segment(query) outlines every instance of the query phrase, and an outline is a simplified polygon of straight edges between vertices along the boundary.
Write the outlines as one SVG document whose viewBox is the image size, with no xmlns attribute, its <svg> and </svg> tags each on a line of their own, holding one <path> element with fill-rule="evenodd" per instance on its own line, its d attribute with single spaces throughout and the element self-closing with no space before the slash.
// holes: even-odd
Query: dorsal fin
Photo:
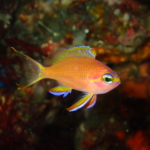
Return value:
<svg viewBox="0 0 150 150">
<path fill-rule="evenodd" d="M 69 57 L 84 57 L 91 58 L 95 58 L 95 54 L 91 49 L 89 46 L 77 46 L 79 47 L 74 47 L 69 49 L 65 49 L 57 50 L 52 53 L 45 59 L 43 64 L 44 66 L 48 66 L 52 65 Z"/>
</svg>

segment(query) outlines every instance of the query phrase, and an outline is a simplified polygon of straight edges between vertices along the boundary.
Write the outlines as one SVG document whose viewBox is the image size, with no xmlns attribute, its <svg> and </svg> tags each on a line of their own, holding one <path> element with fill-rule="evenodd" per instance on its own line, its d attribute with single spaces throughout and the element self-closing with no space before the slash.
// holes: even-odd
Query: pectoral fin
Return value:
<svg viewBox="0 0 150 150">
<path fill-rule="evenodd" d="M 90 94 L 86 95 L 83 97 L 77 102 L 68 108 L 66 109 L 71 112 L 71 111 L 75 111 L 79 109 L 85 105 L 90 101 L 91 97 L 93 97 L 93 94 Z"/>
<path fill-rule="evenodd" d="M 59 86 L 55 87 L 51 89 L 47 90 L 50 91 L 48 92 L 56 96 L 64 95 L 62 96 L 65 97 L 70 93 L 71 93 L 71 88 L 66 87 L 62 86 Z"/>
<path fill-rule="evenodd" d="M 84 108 L 90 108 L 94 106 L 96 102 L 96 97 L 97 99 L 96 95 L 93 95 L 91 99 L 89 99 L 91 100 L 87 102 L 84 106 Z"/>
</svg>

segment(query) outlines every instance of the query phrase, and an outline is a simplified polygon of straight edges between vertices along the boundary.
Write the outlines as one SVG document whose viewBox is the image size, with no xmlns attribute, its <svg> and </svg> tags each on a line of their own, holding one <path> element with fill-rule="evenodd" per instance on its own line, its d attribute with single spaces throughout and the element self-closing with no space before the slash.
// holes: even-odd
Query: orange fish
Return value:
<svg viewBox="0 0 150 150">
<path fill-rule="evenodd" d="M 27 80 L 23 83 L 20 84 L 18 89 L 21 89 L 29 86 L 42 79 L 47 78 L 53 79 L 57 81 L 60 85 L 49 90 L 49 92 L 54 95 L 60 96 L 61 95 L 66 96 L 70 93 L 72 89 L 85 92 L 85 94 L 81 99 L 71 106 L 72 107 L 67 108 L 68 111 L 75 111 L 81 108 L 82 107 L 86 108 L 90 108 L 93 107 L 96 102 L 96 95 L 98 94 L 102 94 L 108 92 L 116 87 L 120 84 L 120 79 L 116 72 L 112 70 L 108 67 L 99 61 L 95 59 L 96 54 L 93 52 L 89 46 L 77 46 L 79 47 L 74 47 L 69 49 L 63 50 L 58 50 L 54 52 L 49 56 L 45 59 L 43 65 L 42 65 L 23 53 L 19 52 L 13 48 L 12 48 L 15 52 L 21 59 L 23 62 L 27 63 L 30 67 L 30 73 L 27 77 Z"/>
</svg>

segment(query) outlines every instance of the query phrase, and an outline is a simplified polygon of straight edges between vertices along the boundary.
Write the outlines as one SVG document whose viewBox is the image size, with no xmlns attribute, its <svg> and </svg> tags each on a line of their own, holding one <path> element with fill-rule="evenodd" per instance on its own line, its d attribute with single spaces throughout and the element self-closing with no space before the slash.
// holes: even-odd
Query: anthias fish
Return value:
<svg viewBox="0 0 150 150">
<path fill-rule="evenodd" d="M 72 89 L 73 89 L 84 92 L 85 93 L 83 97 L 78 101 L 67 109 L 69 111 L 75 111 L 81 108 L 82 107 L 86 108 L 90 108 L 94 106 L 96 102 L 96 95 L 106 93 L 118 86 L 120 83 L 120 79 L 116 72 L 111 69 L 107 66 L 94 58 L 96 55 L 89 46 L 77 46 L 79 47 L 75 47 L 68 49 L 58 50 L 49 55 L 44 61 L 43 65 L 42 65 L 28 56 L 18 51 L 13 48 L 16 54 L 20 57 L 23 62 L 28 64 L 30 67 L 30 73 L 27 77 L 27 80 L 23 83 L 20 84 L 18 88 L 20 89 L 25 88 L 44 78 L 48 78 L 56 80 L 59 84 L 56 87 L 49 89 L 49 92 L 54 95 L 58 96 L 63 95 L 64 97 L 71 93 Z"/>
</svg>

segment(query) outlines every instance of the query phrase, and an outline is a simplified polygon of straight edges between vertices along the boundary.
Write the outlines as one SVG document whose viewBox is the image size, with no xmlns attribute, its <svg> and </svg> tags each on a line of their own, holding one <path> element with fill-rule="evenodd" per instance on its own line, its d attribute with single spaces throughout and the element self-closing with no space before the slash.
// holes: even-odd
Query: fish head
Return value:
<svg viewBox="0 0 150 150">
<path fill-rule="evenodd" d="M 102 67 L 96 71 L 95 75 L 93 77 L 90 81 L 92 82 L 91 87 L 93 93 L 97 94 L 101 94 L 106 93 L 117 87 L 121 82 L 119 77 L 117 73 L 108 67 L 106 66 L 104 66 L 103 70 Z"/>
<path fill-rule="evenodd" d="M 109 68 L 104 70 L 106 71 L 105 72 L 101 74 L 101 80 L 99 80 L 97 84 L 100 86 L 98 87 L 102 87 L 103 94 L 104 93 L 106 93 L 115 88 L 121 83 L 120 79 L 117 73 Z"/>
</svg>

